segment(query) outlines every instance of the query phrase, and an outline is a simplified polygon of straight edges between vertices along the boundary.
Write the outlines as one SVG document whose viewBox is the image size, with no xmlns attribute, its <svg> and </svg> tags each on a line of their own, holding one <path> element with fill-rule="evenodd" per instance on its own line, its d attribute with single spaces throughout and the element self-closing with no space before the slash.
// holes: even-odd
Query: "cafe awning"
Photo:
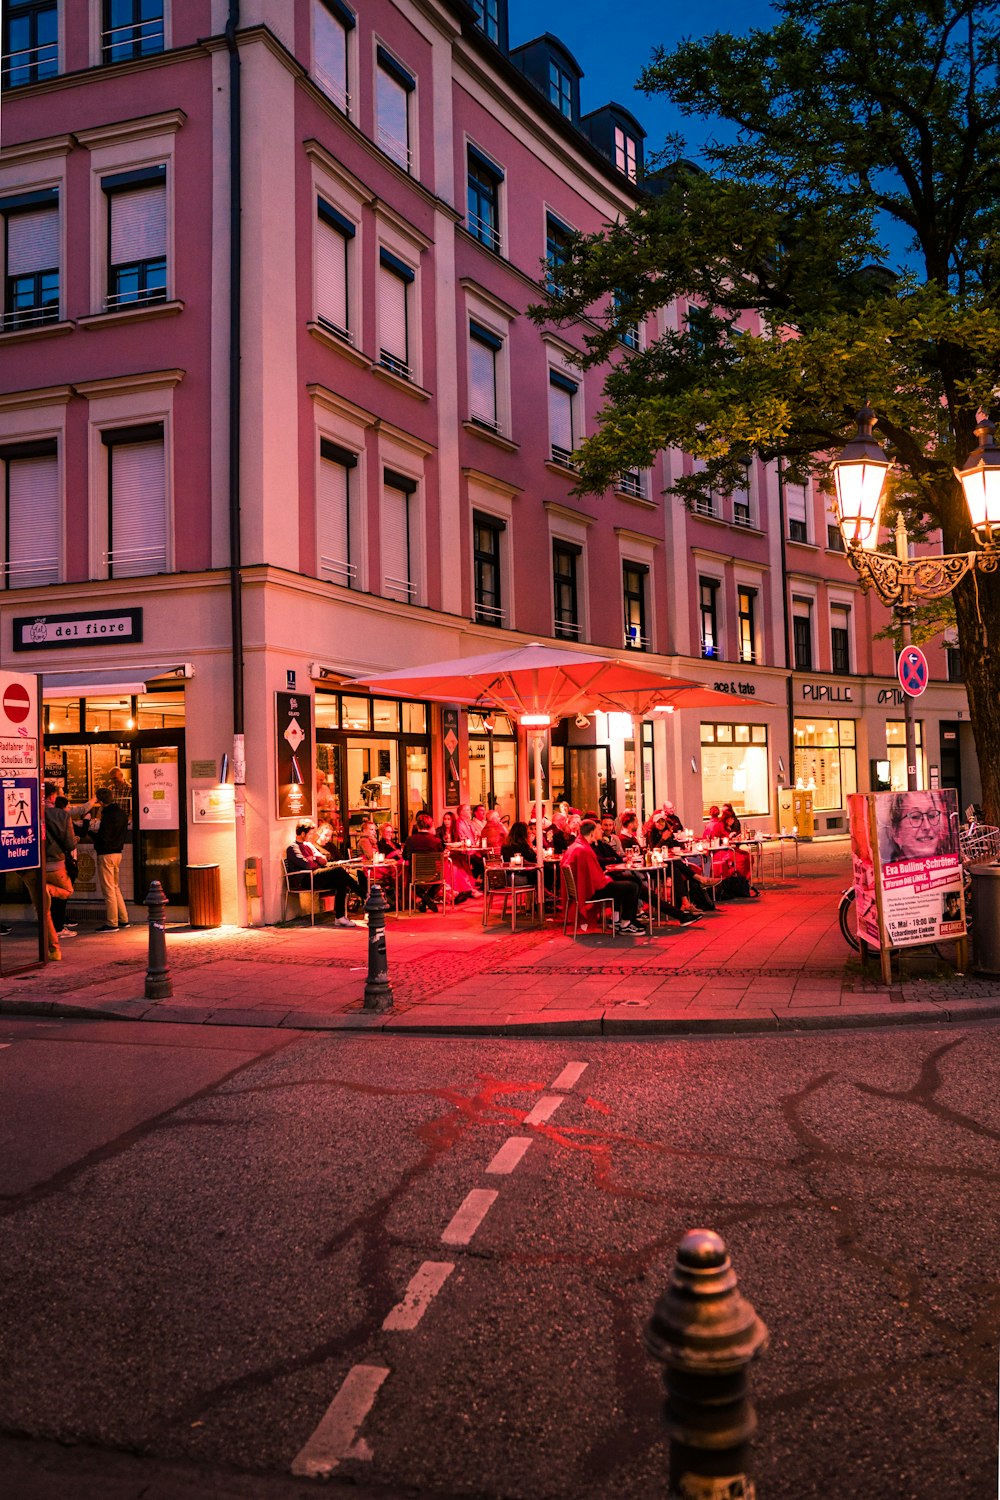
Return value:
<svg viewBox="0 0 1000 1500">
<path fill-rule="evenodd" d="M 42 677 L 43 698 L 122 696 L 148 693 L 154 685 L 166 685 L 161 679 L 184 680 L 194 677 L 194 669 L 190 663 L 142 664 L 127 670 L 56 673 L 44 673 Z"/>
</svg>

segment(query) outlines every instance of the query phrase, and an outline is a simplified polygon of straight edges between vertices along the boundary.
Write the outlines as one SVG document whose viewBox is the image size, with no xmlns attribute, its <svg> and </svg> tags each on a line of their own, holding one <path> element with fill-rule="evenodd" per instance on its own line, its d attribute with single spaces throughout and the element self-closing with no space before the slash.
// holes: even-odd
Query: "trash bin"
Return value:
<svg viewBox="0 0 1000 1500">
<path fill-rule="evenodd" d="M 206 865 L 187 865 L 190 923 L 193 928 L 218 928 L 222 923 L 220 866 L 216 864 Z"/>
<path fill-rule="evenodd" d="M 974 967 L 979 971 L 988 974 L 1000 974 L 1000 863 L 971 865 L 970 870 L 972 885 L 972 906 L 973 912 L 972 939 Z"/>
</svg>

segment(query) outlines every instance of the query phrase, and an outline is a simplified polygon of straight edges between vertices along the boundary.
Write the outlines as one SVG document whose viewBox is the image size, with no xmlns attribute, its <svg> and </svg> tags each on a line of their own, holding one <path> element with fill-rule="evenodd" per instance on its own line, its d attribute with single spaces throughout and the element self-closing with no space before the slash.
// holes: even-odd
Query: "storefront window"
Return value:
<svg viewBox="0 0 1000 1500">
<path fill-rule="evenodd" d="M 425 704 L 403 701 L 402 706 L 402 716 L 403 732 L 409 734 L 427 734 L 427 709 Z"/>
<path fill-rule="evenodd" d="M 319 692 L 315 695 L 315 719 L 317 729 L 329 728 L 336 729 L 340 727 L 340 711 L 339 700 L 335 695 Z"/>
<path fill-rule="evenodd" d="M 91 733 L 104 733 L 123 730 L 130 731 L 136 727 L 133 709 L 133 701 L 130 697 L 116 698 L 88 698 L 85 703 L 84 728 Z"/>
<path fill-rule="evenodd" d="M 846 805 L 846 797 L 857 790 L 856 729 L 854 720 L 816 719 L 794 720 L 794 783 L 813 790 L 813 805 L 815 810 L 841 809 Z"/>
<path fill-rule="evenodd" d="M 370 700 L 366 698 L 345 696 L 342 700 L 341 712 L 342 716 L 342 729 L 368 730 L 370 726 L 369 712 L 370 708 Z"/>
<path fill-rule="evenodd" d="M 391 732 L 398 732 L 400 727 L 400 706 L 398 701 L 374 699 L 372 704 L 373 716 L 373 727 L 376 731 Z"/>
<path fill-rule="evenodd" d="M 185 699 L 183 691 L 145 695 L 139 698 L 136 716 L 137 729 L 183 728 L 185 723 Z"/>
<path fill-rule="evenodd" d="M 890 764 L 890 782 L 892 791 L 906 791 L 908 786 L 905 740 L 905 721 L 890 721 L 886 723 L 887 752 Z M 916 765 L 917 788 L 922 790 L 925 786 L 922 729 L 922 721 L 915 721 Z"/>
<path fill-rule="evenodd" d="M 492 730 L 486 730 L 482 715 L 470 712 L 468 717 L 469 737 L 468 745 L 470 802 L 475 806 L 480 803 L 512 821 L 516 818 L 517 747 L 513 728 L 507 716 L 499 714 L 491 718 Z"/>
<path fill-rule="evenodd" d="M 324 774 L 317 790 L 317 817 L 326 827 L 330 843 L 344 853 L 355 847 L 362 823 L 372 818 L 378 824 L 390 822 L 406 837 L 416 813 L 429 808 L 430 790 L 429 776 L 430 750 L 427 735 L 427 704 L 321 692 L 316 693 L 317 767 Z"/>
<path fill-rule="evenodd" d="M 68 699 L 46 700 L 44 710 L 46 731 L 50 733 L 77 733 L 80 728 L 80 699 Z"/>
<path fill-rule="evenodd" d="M 739 817 L 766 815 L 769 811 L 767 727 L 763 725 L 701 723 L 703 813 L 712 805 L 730 802 Z"/>
</svg>

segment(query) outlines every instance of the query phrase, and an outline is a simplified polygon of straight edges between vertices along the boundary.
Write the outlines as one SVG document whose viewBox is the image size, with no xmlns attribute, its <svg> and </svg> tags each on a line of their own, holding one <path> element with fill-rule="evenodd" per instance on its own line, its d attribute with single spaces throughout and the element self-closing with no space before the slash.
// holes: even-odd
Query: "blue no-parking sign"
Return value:
<svg viewBox="0 0 1000 1500">
<path fill-rule="evenodd" d="M 897 676 L 903 691 L 913 697 L 920 696 L 926 689 L 929 679 L 929 670 L 927 660 L 922 650 L 915 646 L 907 646 L 899 654 L 897 666 Z"/>
</svg>

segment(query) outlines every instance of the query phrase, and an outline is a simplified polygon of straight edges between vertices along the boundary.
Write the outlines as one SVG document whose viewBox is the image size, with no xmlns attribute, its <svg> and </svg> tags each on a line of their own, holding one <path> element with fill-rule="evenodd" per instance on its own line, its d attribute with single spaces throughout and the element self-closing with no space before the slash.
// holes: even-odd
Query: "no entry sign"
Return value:
<svg viewBox="0 0 1000 1500">
<path fill-rule="evenodd" d="M 3 712 L 7 720 L 14 725 L 20 725 L 29 717 L 32 705 L 31 696 L 23 684 L 16 682 L 10 684 L 4 691 L 2 701 Z"/>
<path fill-rule="evenodd" d="M 926 689 L 929 679 L 929 672 L 927 660 L 921 649 L 915 646 L 907 646 L 900 652 L 897 667 L 898 680 L 904 692 L 913 697 L 920 696 Z"/>
</svg>

